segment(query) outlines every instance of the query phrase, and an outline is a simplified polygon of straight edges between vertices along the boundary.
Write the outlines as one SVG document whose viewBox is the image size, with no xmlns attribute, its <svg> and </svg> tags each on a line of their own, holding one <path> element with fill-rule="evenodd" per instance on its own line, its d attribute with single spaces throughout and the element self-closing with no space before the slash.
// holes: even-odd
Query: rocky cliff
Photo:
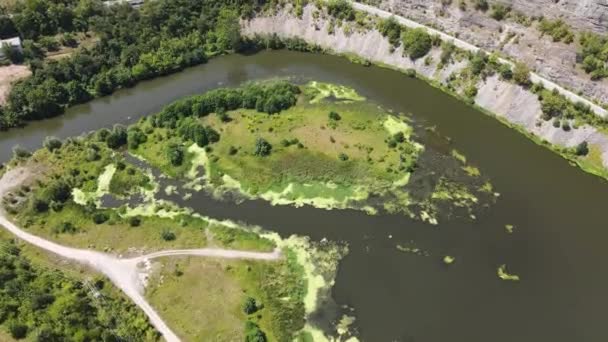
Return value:
<svg viewBox="0 0 608 342">
<path fill-rule="evenodd" d="M 490 11 L 485 12 L 473 9 L 472 1 L 465 1 L 465 9 L 460 6 L 461 0 L 454 0 L 449 2 L 438 0 L 368 0 L 368 2 L 393 13 L 433 27 L 462 39 L 488 51 L 496 51 L 508 58 L 524 62 L 540 75 L 588 98 L 604 103 L 608 103 L 608 80 L 593 81 L 577 64 L 577 52 L 579 48 L 576 41 L 570 44 L 554 42 L 551 37 L 544 35 L 537 29 L 538 22 L 532 21 L 525 23 L 509 18 L 499 21 L 490 17 Z M 591 30 L 604 34 L 608 33 L 608 0 L 488 0 L 489 4 L 502 3 L 511 6 L 513 13 L 517 13 L 529 18 L 542 16 L 555 19 L 560 18 L 579 32 Z"/>
</svg>

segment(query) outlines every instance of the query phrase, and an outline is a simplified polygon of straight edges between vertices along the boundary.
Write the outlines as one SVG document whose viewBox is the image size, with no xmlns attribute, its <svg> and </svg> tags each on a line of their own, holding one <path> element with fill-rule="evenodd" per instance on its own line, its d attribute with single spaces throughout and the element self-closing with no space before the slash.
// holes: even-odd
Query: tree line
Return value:
<svg viewBox="0 0 608 342">
<path fill-rule="evenodd" d="M 95 97 L 107 95 L 120 88 L 132 86 L 139 81 L 181 70 L 189 66 L 203 63 L 211 56 L 242 48 L 238 18 L 244 15 L 250 15 L 256 8 L 264 5 L 265 1 L 225 0 L 216 1 L 198 0 L 159 0 L 146 2 L 138 11 L 125 3 L 107 6 L 98 0 L 26 0 L 13 7 L 10 17 L 5 9 L 0 12 L 0 36 L 4 38 L 16 34 L 24 38 L 23 58 L 32 70 L 33 75 L 15 84 L 8 97 L 6 105 L 0 109 L 0 129 L 16 126 L 26 121 L 50 117 L 61 114 L 66 107 L 87 101 Z M 84 31 L 98 40 L 92 47 L 81 47 L 69 57 L 58 60 L 45 59 L 44 50 L 41 45 L 45 38 L 58 34 L 71 34 Z"/>
</svg>

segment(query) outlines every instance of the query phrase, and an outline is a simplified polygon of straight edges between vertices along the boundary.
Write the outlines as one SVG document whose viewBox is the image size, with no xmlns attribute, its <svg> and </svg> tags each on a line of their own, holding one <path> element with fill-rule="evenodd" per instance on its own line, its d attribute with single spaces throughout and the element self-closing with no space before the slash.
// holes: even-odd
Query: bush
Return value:
<svg viewBox="0 0 608 342">
<path fill-rule="evenodd" d="M 14 157 L 20 159 L 27 158 L 32 155 L 31 154 L 28 150 L 18 145 L 17 145 L 13 147 L 13 155 Z"/>
<path fill-rule="evenodd" d="M 37 213 L 42 213 L 48 211 L 49 207 L 49 203 L 46 200 L 34 197 L 32 199 L 30 203 L 30 209 Z"/>
<path fill-rule="evenodd" d="M 229 149 L 229 155 L 236 155 L 238 153 L 238 149 L 236 147 L 232 146 L 230 146 Z"/>
<path fill-rule="evenodd" d="M 258 309 L 255 299 L 251 297 L 247 297 L 243 305 L 243 311 L 248 315 L 255 313 Z"/>
<path fill-rule="evenodd" d="M 166 153 L 171 165 L 175 166 L 179 166 L 183 163 L 184 155 L 184 150 L 182 146 L 174 143 L 170 144 L 167 148 L 167 152 Z"/>
<path fill-rule="evenodd" d="M 254 155 L 263 157 L 266 156 L 270 155 L 272 150 L 272 146 L 269 142 L 262 138 L 258 138 L 257 137 L 254 151 Z"/>
<path fill-rule="evenodd" d="M 355 19 L 355 12 L 351 5 L 349 1 L 345 0 L 331 0 L 327 2 L 327 10 L 330 15 L 334 17 L 339 19 L 351 21 Z"/>
<path fill-rule="evenodd" d="M 522 86 L 529 86 L 531 82 L 530 81 L 530 71 L 526 64 L 520 62 L 516 62 L 515 65 L 513 72 L 513 80 L 518 84 Z"/>
<path fill-rule="evenodd" d="M 102 212 L 97 212 L 95 213 L 94 213 L 92 218 L 94 223 L 97 224 L 101 224 L 107 221 L 108 221 L 109 217 L 106 213 Z"/>
<path fill-rule="evenodd" d="M 513 72 L 508 64 L 501 64 L 498 71 L 503 79 L 508 80 L 512 79 L 513 75 Z"/>
<path fill-rule="evenodd" d="M 265 334 L 256 323 L 250 321 L 246 321 L 245 330 L 245 342 L 266 342 L 267 338 Z"/>
<path fill-rule="evenodd" d="M 492 10 L 490 14 L 490 16 L 496 20 L 500 21 L 505 18 L 508 14 L 510 12 L 511 8 L 502 4 L 493 4 L 492 6 Z"/>
<path fill-rule="evenodd" d="M 339 160 L 343 161 L 347 161 L 349 159 L 348 155 L 344 153 L 340 153 L 338 156 Z"/>
<path fill-rule="evenodd" d="M 22 339 L 26 337 L 27 335 L 28 330 L 28 326 L 20 323 L 11 323 L 9 326 L 9 331 L 12 337 L 16 339 Z"/>
<path fill-rule="evenodd" d="M 478 10 L 484 11 L 488 10 L 489 6 L 487 0 L 474 0 L 473 3 L 475 9 Z"/>
<path fill-rule="evenodd" d="M 128 218 L 129 225 L 132 227 L 136 227 L 140 226 L 141 222 L 141 219 L 139 217 L 135 216 Z"/>
<path fill-rule="evenodd" d="M 470 57 L 469 66 L 470 64 L 471 72 L 475 75 L 479 75 L 482 73 L 486 66 L 488 62 L 488 57 L 486 53 L 481 50 L 478 50 L 477 52 Z"/>
<path fill-rule="evenodd" d="M 174 241 L 176 238 L 176 234 L 173 232 L 169 230 L 164 230 L 161 234 L 161 238 L 165 241 Z"/>
<path fill-rule="evenodd" d="M 61 148 L 62 144 L 61 140 L 55 137 L 49 136 L 45 138 L 43 145 L 46 148 L 51 152 L 52 152 L 57 149 Z"/>
<path fill-rule="evenodd" d="M 108 147 L 112 149 L 116 149 L 121 147 L 127 144 L 128 135 L 125 127 L 121 125 L 115 125 L 112 131 L 106 138 L 106 143 Z"/>
<path fill-rule="evenodd" d="M 77 232 L 78 228 L 74 226 L 71 222 L 62 222 L 59 226 L 55 227 L 54 232 L 54 233 L 58 234 L 62 233 L 63 234 L 73 234 Z"/>
<path fill-rule="evenodd" d="M 558 42 L 563 40 L 567 44 L 571 43 L 574 39 L 574 35 L 570 30 L 570 28 L 564 21 L 560 19 L 553 21 L 543 18 L 539 22 L 538 28 L 543 34 L 547 34 L 552 37 L 554 42 Z"/>
<path fill-rule="evenodd" d="M 127 137 L 128 147 L 131 149 L 137 149 L 139 145 L 146 142 L 147 138 L 146 134 L 142 132 L 139 128 L 136 127 L 128 129 Z"/>
<path fill-rule="evenodd" d="M 405 140 L 405 136 L 403 132 L 397 132 L 399 133 L 395 133 L 392 138 L 393 138 L 394 141 L 398 143 L 403 143 Z"/>
<path fill-rule="evenodd" d="M 67 201 L 71 198 L 71 187 L 66 183 L 62 180 L 52 180 L 46 187 L 43 191 L 43 195 L 45 200 L 49 201 L 53 201 L 61 203 L 65 203 Z"/>
<path fill-rule="evenodd" d="M 471 84 L 464 89 L 464 95 L 467 97 L 472 99 L 473 97 L 474 99 L 477 94 L 478 90 L 475 84 Z"/>
<path fill-rule="evenodd" d="M 589 152 L 588 143 L 585 141 L 582 142 L 576 146 L 575 150 L 575 154 L 578 156 L 586 156 Z"/>
<path fill-rule="evenodd" d="M 400 40 L 402 31 L 402 27 L 393 16 L 386 19 L 381 19 L 378 23 L 378 30 L 383 36 L 388 38 L 389 42 L 395 47 L 396 47 L 400 44 Z"/>
<path fill-rule="evenodd" d="M 412 60 L 414 60 L 424 56 L 429 52 L 432 46 L 432 40 L 430 36 L 425 29 L 421 28 L 407 30 L 403 35 L 402 41 L 404 48 L 404 50 Z"/>
<path fill-rule="evenodd" d="M 341 120 L 341 116 L 336 112 L 335 111 L 331 111 L 328 115 L 329 119 L 334 121 L 338 121 Z"/>
</svg>

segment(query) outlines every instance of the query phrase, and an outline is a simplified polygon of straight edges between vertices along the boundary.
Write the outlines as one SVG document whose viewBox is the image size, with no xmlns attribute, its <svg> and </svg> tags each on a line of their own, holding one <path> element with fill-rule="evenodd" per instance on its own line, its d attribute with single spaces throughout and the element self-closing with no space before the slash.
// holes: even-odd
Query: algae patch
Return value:
<svg viewBox="0 0 608 342">
<path fill-rule="evenodd" d="M 520 277 L 517 275 L 508 273 L 505 264 L 502 265 L 497 268 L 497 274 L 500 279 L 507 281 L 519 281 Z"/>
<path fill-rule="evenodd" d="M 104 170 L 99 176 L 97 182 L 97 187 L 96 191 L 92 192 L 85 192 L 78 188 L 72 188 L 72 194 L 74 202 L 81 205 L 85 205 L 92 201 L 99 206 L 100 204 L 100 199 L 105 195 L 109 193 L 110 183 L 116 171 L 116 166 L 113 164 L 107 164 Z"/>
</svg>

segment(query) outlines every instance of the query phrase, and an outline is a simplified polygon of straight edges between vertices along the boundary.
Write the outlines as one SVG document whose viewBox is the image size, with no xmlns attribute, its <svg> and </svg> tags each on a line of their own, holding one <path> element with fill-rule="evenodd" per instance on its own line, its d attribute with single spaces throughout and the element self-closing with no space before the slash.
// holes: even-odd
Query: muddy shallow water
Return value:
<svg viewBox="0 0 608 342">
<path fill-rule="evenodd" d="M 337 302 L 354 308 L 360 335 L 363 341 L 464 341 L 553 341 L 608 341 L 608 327 L 605 323 L 605 309 L 608 305 L 608 272 L 603 271 L 608 261 L 608 226 L 605 222 L 605 210 L 608 200 L 608 183 L 572 167 L 563 159 L 500 123 L 420 81 L 390 70 L 355 65 L 336 57 L 280 51 L 260 53 L 252 56 L 225 56 L 175 75 L 143 83 L 138 86 L 69 110 L 64 116 L 31 124 L 25 128 L 0 133 L 0 161 L 8 160 L 14 143 L 37 149 L 46 135 L 65 137 L 117 123 L 132 122 L 141 116 L 157 111 L 165 104 L 182 96 L 260 78 L 292 76 L 353 86 L 362 95 L 398 112 L 412 113 L 417 123 L 435 127 L 439 133 L 452 138 L 450 148 L 458 149 L 491 180 L 500 196 L 492 207 L 479 213 L 476 221 L 461 219 L 442 220 L 436 227 L 400 216 L 371 216 L 351 210 L 329 211 L 311 208 L 273 207 L 262 201 L 249 201 L 239 204 L 213 200 L 200 192 L 187 201 L 176 200 L 206 216 L 244 221 L 287 235 L 293 233 L 348 242 L 351 251 L 341 264 L 333 296 Z M 497 266 L 507 264 L 508 270 L 523 279 L 518 283 L 501 281 L 497 276 Z M 422 248 L 429 256 L 404 253 L 396 248 L 397 244 Z M 449 267 L 441 263 L 444 255 L 455 256 L 456 262 Z M 505 224 L 515 224 L 514 234 L 506 233 Z"/>
</svg>

